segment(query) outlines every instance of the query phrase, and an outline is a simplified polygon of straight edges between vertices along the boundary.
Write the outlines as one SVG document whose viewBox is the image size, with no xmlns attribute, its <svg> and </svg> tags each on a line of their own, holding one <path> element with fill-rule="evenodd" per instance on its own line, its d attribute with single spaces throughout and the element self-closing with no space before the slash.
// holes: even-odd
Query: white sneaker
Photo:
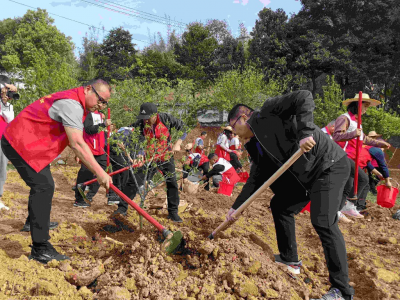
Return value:
<svg viewBox="0 0 400 300">
<path fill-rule="evenodd" d="M 0 199 L 0 211 L 2 209 L 9 210 L 9 206 L 8 208 Z"/>
<path fill-rule="evenodd" d="M 342 221 L 344 223 L 354 223 L 353 221 L 349 219 L 340 211 L 338 211 L 338 215 L 339 221 Z"/>
<path fill-rule="evenodd" d="M 352 217 L 359 218 L 364 218 L 364 216 L 358 212 L 358 211 L 353 203 L 349 201 L 348 200 L 343 208 L 342 207 L 341 213 L 345 214 Z"/>
</svg>

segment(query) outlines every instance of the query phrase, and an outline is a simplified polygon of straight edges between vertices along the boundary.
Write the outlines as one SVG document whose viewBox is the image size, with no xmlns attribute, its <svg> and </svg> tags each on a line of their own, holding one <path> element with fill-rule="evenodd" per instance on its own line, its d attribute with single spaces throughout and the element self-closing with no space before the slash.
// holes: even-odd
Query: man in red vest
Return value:
<svg viewBox="0 0 400 300">
<path fill-rule="evenodd" d="M 70 258 L 58 253 L 50 243 L 49 229 L 51 205 L 55 187 L 49 164 L 69 145 L 74 151 L 76 155 L 97 177 L 101 185 L 108 188 L 112 181 L 110 177 L 95 160 L 92 153 L 83 138 L 83 121 L 85 117 L 86 111 L 94 111 L 98 109 L 98 103 L 107 103 L 110 96 L 111 88 L 107 82 L 100 79 L 90 82 L 85 86 L 55 93 L 41 98 L 24 108 L 16 118 L 5 129 L 1 142 L 3 152 L 16 168 L 21 177 L 30 188 L 29 202 L 28 207 L 31 227 L 32 247 L 30 258 L 45 264 L 53 259 L 60 261 Z"/>
<path fill-rule="evenodd" d="M 217 153 L 211 153 L 208 157 L 210 164 L 214 166 L 208 173 L 203 176 L 202 180 L 209 180 L 212 176 L 213 186 L 215 187 L 219 187 L 221 182 L 227 183 L 233 185 L 235 185 L 240 179 L 236 171 L 230 162 L 223 158 L 218 157 Z"/>
<path fill-rule="evenodd" d="M 180 151 L 181 144 L 186 137 L 186 132 L 176 141 L 174 145 L 171 145 L 171 129 L 174 128 L 178 131 L 184 131 L 185 124 L 180 120 L 169 114 L 157 112 L 157 106 L 153 103 L 143 103 L 140 107 L 140 111 L 137 119 L 139 120 L 130 126 L 139 129 L 140 134 L 140 140 L 145 143 L 147 159 L 153 159 L 159 157 L 154 160 L 156 167 L 149 166 L 147 182 L 151 179 L 157 169 L 166 177 L 168 212 L 168 218 L 175 222 L 183 222 L 178 213 L 179 200 L 178 186 L 175 173 L 175 167 L 174 158 L 172 152 Z M 128 205 L 125 201 L 119 201 L 118 208 L 114 213 L 124 215 L 127 213 Z M 138 155 L 138 160 L 142 159 L 142 155 Z"/>
<path fill-rule="evenodd" d="M 100 111 L 101 110 L 106 108 L 107 103 L 100 103 L 99 106 L 99 111 L 96 111 L 88 113 L 85 119 L 84 124 L 83 138 L 88 145 L 95 159 L 104 170 L 107 168 L 107 155 L 105 152 L 105 132 L 101 130 L 111 124 L 111 119 L 104 120 L 104 115 Z M 93 173 L 83 164 L 82 164 L 77 176 L 77 183 L 81 183 L 93 179 Z M 85 201 L 77 188 L 75 188 L 75 200 L 74 207 L 86 208 L 91 205 Z M 100 186 L 97 181 L 90 186 L 90 190 L 85 197 L 91 202 L 99 189 Z M 108 200 L 108 205 L 116 204 L 118 203 Z"/>
<path fill-rule="evenodd" d="M 204 140 L 207 136 L 207 132 L 206 131 L 202 131 L 200 137 L 196 138 L 194 145 L 194 153 L 204 154 Z"/>
</svg>

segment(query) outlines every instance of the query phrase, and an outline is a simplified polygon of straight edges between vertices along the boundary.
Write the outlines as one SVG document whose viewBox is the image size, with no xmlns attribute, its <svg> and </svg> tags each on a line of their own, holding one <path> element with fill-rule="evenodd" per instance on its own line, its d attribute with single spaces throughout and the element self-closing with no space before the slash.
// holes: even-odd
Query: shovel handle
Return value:
<svg viewBox="0 0 400 300">
<path fill-rule="evenodd" d="M 166 229 L 152 217 L 137 204 L 128 197 L 125 194 L 112 184 L 110 184 L 110 189 L 112 189 L 115 193 L 132 207 L 142 216 L 158 229 L 161 233 L 162 232 Z"/>
<path fill-rule="evenodd" d="M 300 156 L 304 153 L 302 149 L 298 149 L 296 153 L 292 155 L 292 157 L 287 161 L 254 193 L 232 214 L 232 218 L 237 218 L 253 201 L 273 183 L 297 160 Z M 216 228 L 208 238 L 213 238 L 221 231 L 233 223 L 233 221 L 226 220 Z"/>
</svg>

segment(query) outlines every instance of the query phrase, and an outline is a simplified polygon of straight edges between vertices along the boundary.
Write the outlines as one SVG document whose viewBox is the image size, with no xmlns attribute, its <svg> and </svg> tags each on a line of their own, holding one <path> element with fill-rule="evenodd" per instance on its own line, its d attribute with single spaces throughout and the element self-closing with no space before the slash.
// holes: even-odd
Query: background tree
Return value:
<svg viewBox="0 0 400 300">
<path fill-rule="evenodd" d="M 292 56 L 291 50 L 287 40 L 288 22 L 287 24 L 288 18 L 285 12 L 281 8 L 275 11 L 265 8 L 258 13 L 259 18 L 256 22 L 255 26 L 250 34 L 252 38 L 249 43 L 249 47 L 250 59 L 261 67 L 268 75 L 268 77 L 281 77 L 290 74 L 290 71 L 288 65 L 288 61 L 291 60 Z"/>
<path fill-rule="evenodd" d="M 135 44 L 132 43 L 132 35 L 130 32 L 119 27 L 110 31 L 99 47 L 94 56 L 96 60 L 96 66 L 98 73 L 97 72 L 98 77 L 108 80 L 123 80 L 129 78 L 130 71 L 134 66 L 136 53 Z"/>
<path fill-rule="evenodd" d="M 213 80 L 217 75 L 214 60 L 215 62 L 215 53 L 218 47 L 218 42 L 211 34 L 208 29 L 204 27 L 201 23 L 193 23 L 188 26 L 188 30 L 183 33 L 182 38 L 182 42 L 175 45 L 174 52 L 176 56 L 176 61 L 186 67 L 186 78 L 192 79 L 200 83 L 200 85 L 206 85 L 207 82 Z"/>
<path fill-rule="evenodd" d="M 79 81 L 87 81 L 94 78 L 98 78 L 98 71 L 96 67 L 97 63 L 95 56 L 98 51 L 100 47 L 99 38 L 100 30 L 90 26 L 89 30 L 83 38 L 82 41 L 82 47 L 79 52 Z"/>
<path fill-rule="evenodd" d="M 0 64 L 4 70 L 24 83 L 24 88 L 20 90 L 21 96 L 21 100 L 14 102 L 14 108 L 17 113 L 29 104 L 41 97 L 54 92 L 71 88 L 77 86 L 77 64 L 75 60 L 73 52 L 74 46 L 70 40 L 53 25 L 54 20 L 50 18 L 45 10 L 38 9 L 37 11 L 28 10 L 26 14 L 21 18 L 13 19 L 7 19 L 0 22 L 0 31 L 3 41 L 0 46 L 1 55 Z"/>
</svg>

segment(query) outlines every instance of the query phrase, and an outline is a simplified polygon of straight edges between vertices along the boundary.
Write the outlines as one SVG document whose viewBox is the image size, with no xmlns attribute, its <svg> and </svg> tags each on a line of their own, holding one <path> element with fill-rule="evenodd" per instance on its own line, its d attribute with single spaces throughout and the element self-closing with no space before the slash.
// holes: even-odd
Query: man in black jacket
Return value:
<svg viewBox="0 0 400 300">
<path fill-rule="evenodd" d="M 168 218 L 175 222 L 183 222 L 178 213 L 179 200 L 178 186 L 175 173 L 175 166 L 172 152 L 180 151 L 182 142 L 186 137 L 186 131 L 171 147 L 171 129 L 174 128 L 179 131 L 184 131 L 185 124 L 180 120 L 169 114 L 157 112 L 157 106 L 153 103 L 143 103 L 140 108 L 140 112 L 135 123 L 130 126 L 139 130 L 141 142 L 145 141 L 146 153 L 146 158 L 155 160 L 156 168 L 150 167 L 147 173 L 151 175 L 147 179 L 148 182 L 154 174 L 155 169 L 159 169 L 166 178 L 168 211 Z M 125 213 L 127 209 L 127 203 L 121 200 L 116 213 Z M 137 156 L 139 161 L 141 156 Z"/>
<path fill-rule="evenodd" d="M 300 148 L 305 152 L 289 169 L 270 186 L 275 195 L 271 201 L 271 209 L 275 224 L 279 254 L 275 256 L 276 262 L 285 265 L 291 273 L 299 274 L 301 263 L 298 258 L 295 230 L 295 223 L 294 214 L 299 213 L 306 204 L 311 200 L 311 221 L 322 242 L 332 287 L 323 299 L 351 299 L 355 291 L 349 284 L 347 257 L 344 239 L 338 225 L 337 212 L 344 206 L 343 195 L 343 190 L 350 173 L 350 166 L 345 153 L 339 146 L 328 138 L 313 122 L 313 111 L 315 106 L 311 93 L 307 91 L 298 91 L 285 95 L 272 98 L 266 100 L 260 111 L 255 111 L 248 106 L 239 104 L 232 108 L 228 116 L 229 124 L 241 138 L 249 140 L 245 146 L 253 162 L 250 172 L 250 177 L 227 215 L 227 220 L 233 220 L 232 214 L 266 181 Z"/>
</svg>

